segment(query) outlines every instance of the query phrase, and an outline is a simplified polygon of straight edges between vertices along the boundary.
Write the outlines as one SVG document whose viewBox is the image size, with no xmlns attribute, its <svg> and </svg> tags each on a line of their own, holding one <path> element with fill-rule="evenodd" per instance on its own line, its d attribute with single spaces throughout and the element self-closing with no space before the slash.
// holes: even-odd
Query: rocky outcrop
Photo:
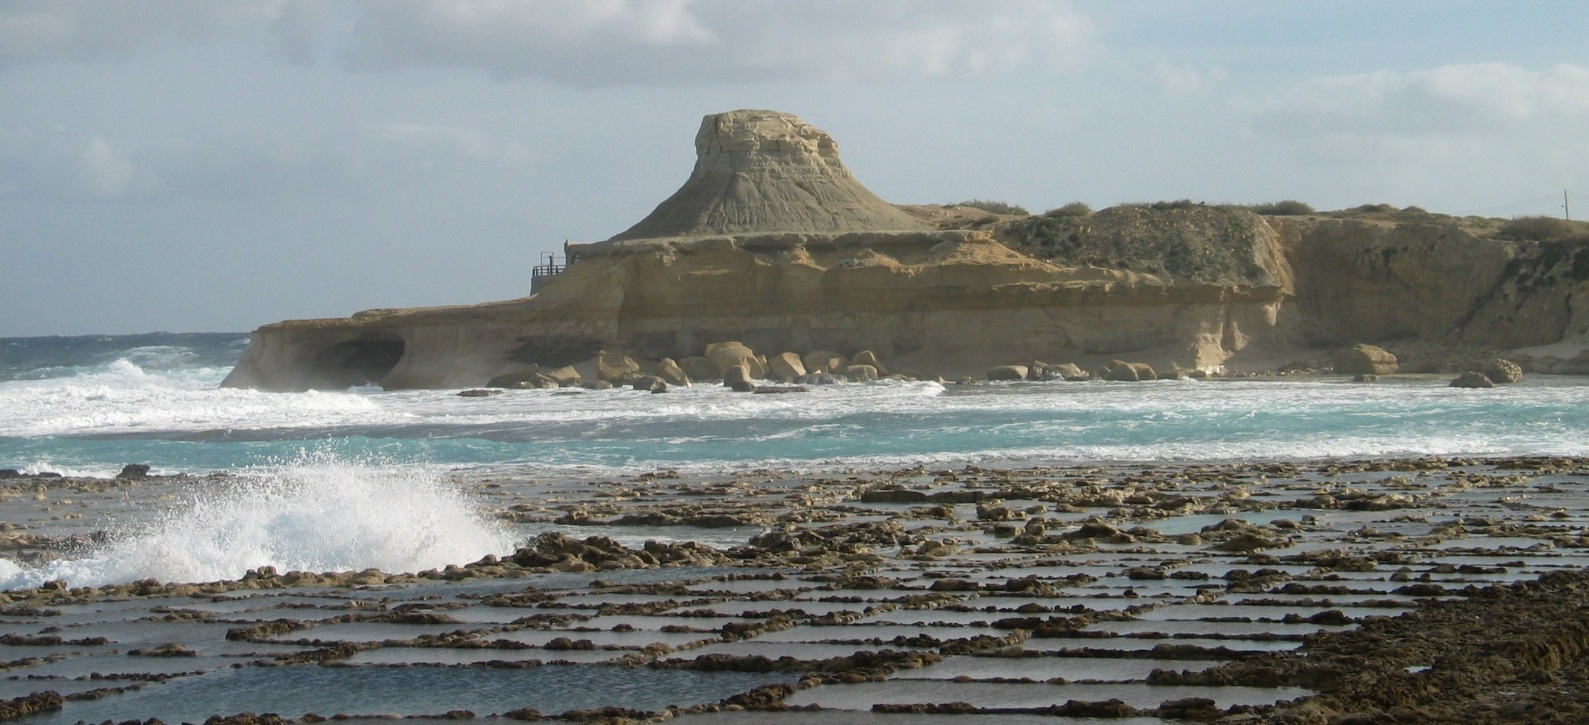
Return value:
<svg viewBox="0 0 1589 725">
<path fill-rule="evenodd" d="M 856 181 L 840 160 L 836 142 L 826 133 L 790 114 L 763 110 L 742 110 L 706 116 L 696 137 L 697 162 L 687 182 L 645 218 L 613 239 L 633 239 L 706 235 L 743 235 L 792 232 L 807 233 L 834 233 L 928 229 L 925 224 L 885 202 Z"/>
<path fill-rule="evenodd" d="M 1245 210 L 1185 204 L 1117 207 L 1095 213 L 1016 218 L 975 230 L 939 229 L 876 198 L 844 169 L 832 138 L 791 116 L 762 110 L 707 116 L 696 139 L 698 160 L 688 182 L 644 220 L 606 242 L 567 245 L 570 264 L 529 298 L 473 306 L 369 311 L 344 319 L 291 321 L 260 327 L 225 386 L 294 390 L 373 384 L 389 388 L 467 388 L 498 381 L 531 388 L 548 384 L 545 372 L 573 366 L 587 379 L 629 380 L 643 373 L 712 381 L 743 365 L 749 379 L 764 379 L 773 360 L 747 352 L 794 353 L 776 362 L 780 380 L 799 372 L 868 380 L 898 372 L 954 378 L 979 375 L 1012 361 L 1053 360 L 1098 369 L 1121 357 L 1161 370 L 1267 369 L 1296 357 L 1292 351 L 1403 339 L 1498 348 L 1589 338 L 1589 243 L 1497 241 L 1446 217 L 1266 217 Z M 1516 359 L 1535 370 L 1576 371 L 1575 349 Z M 676 361 L 677 373 L 657 366 L 664 357 Z M 1387 373 L 1379 362 L 1362 374 Z"/>
</svg>

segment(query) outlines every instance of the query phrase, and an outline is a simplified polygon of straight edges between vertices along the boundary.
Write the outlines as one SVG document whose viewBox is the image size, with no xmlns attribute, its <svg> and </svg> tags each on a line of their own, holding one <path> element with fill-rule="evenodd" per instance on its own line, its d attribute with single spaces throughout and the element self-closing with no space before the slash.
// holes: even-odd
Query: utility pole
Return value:
<svg viewBox="0 0 1589 725">
<path fill-rule="evenodd" d="M 1564 219 L 1570 222 L 1570 209 L 1568 199 L 1568 194 L 1566 190 L 1563 191 L 1563 201 Z"/>
</svg>

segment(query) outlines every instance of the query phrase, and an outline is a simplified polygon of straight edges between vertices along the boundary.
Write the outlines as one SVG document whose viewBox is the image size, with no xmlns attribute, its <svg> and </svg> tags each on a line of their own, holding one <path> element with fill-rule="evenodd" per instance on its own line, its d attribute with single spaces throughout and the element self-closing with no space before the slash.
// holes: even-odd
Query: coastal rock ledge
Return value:
<svg viewBox="0 0 1589 725">
<path fill-rule="evenodd" d="M 1088 368 L 1127 356 L 1166 370 L 1268 369 L 1311 351 L 1396 340 L 1504 349 L 1589 340 L 1589 280 L 1589 251 L 1581 240 L 1569 245 L 1493 239 L 1446 217 L 1402 219 L 1259 215 L 1245 210 L 1188 205 L 1115 207 L 1079 218 L 1045 216 L 978 220 L 942 207 L 898 207 L 880 199 L 850 175 L 831 136 L 787 113 L 743 110 L 706 116 L 696 137 L 697 163 L 686 184 L 637 224 L 604 242 L 566 245 L 567 267 L 527 298 L 469 306 L 371 310 L 347 318 L 285 321 L 260 327 L 224 385 L 286 392 L 374 384 L 390 389 L 478 387 L 494 379 L 569 366 L 592 368 L 600 350 L 647 362 L 701 356 L 709 344 L 731 341 L 771 353 L 876 353 L 892 370 L 956 378 L 1023 361 L 1074 362 Z"/>
</svg>

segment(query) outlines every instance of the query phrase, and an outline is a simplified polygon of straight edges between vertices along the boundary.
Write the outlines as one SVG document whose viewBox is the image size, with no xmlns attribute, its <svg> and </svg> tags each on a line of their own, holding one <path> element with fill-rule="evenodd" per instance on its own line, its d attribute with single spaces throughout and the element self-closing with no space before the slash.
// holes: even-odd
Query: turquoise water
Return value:
<svg viewBox="0 0 1589 725">
<path fill-rule="evenodd" d="M 983 384 L 969 386 L 890 382 L 812 388 L 811 393 L 773 396 L 735 394 L 714 385 L 674 389 L 663 396 L 631 391 L 512 391 L 490 398 L 460 398 L 452 391 L 383 392 L 378 389 L 279 394 L 217 388 L 243 346 L 243 334 L 160 338 L 35 338 L 17 355 L 18 339 L 0 340 L 7 378 L 0 385 L 0 468 L 111 476 L 126 463 L 150 463 L 157 471 L 194 473 L 274 466 L 326 454 L 352 461 L 473 467 L 523 466 L 590 475 L 671 468 L 703 471 L 771 466 L 806 468 L 970 463 L 1203 461 L 1410 455 L 1589 454 L 1589 389 L 1580 378 L 1532 376 L 1520 385 L 1488 390 L 1448 389 L 1442 379 L 1355 384 L 1336 379 L 1302 382 L 1194 381 Z"/>
</svg>

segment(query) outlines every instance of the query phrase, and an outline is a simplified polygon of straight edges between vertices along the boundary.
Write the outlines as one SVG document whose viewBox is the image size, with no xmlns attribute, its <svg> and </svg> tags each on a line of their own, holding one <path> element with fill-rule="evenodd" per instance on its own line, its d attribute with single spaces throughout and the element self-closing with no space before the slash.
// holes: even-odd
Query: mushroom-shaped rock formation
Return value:
<svg viewBox="0 0 1589 725">
<path fill-rule="evenodd" d="M 790 114 L 764 110 L 739 110 L 705 116 L 695 140 L 698 159 L 688 181 L 641 221 L 612 240 L 666 237 L 776 233 L 837 233 L 883 231 L 924 231 L 927 225 L 887 203 L 856 181 L 840 160 L 837 143 L 826 133 Z"/>
</svg>

